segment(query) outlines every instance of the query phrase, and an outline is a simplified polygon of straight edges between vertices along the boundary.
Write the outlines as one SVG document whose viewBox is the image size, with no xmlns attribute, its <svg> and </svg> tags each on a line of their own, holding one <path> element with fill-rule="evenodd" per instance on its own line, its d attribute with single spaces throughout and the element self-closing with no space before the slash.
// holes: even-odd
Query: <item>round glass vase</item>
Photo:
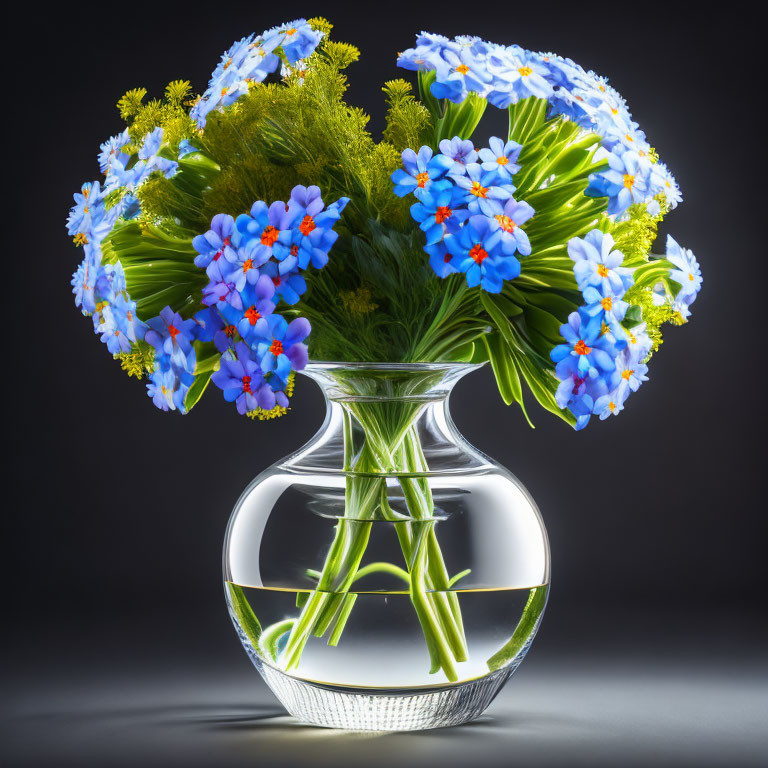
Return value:
<svg viewBox="0 0 768 768">
<path fill-rule="evenodd" d="M 302 722 L 337 728 L 375 730 L 414 730 L 461 724 L 481 714 L 522 661 L 536 633 L 547 599 L 551 563 L 546 532 L 534 500 L 512 474 L 471 446 L 458 432 L 449 413 L 449 395 L 457 380 L 480 366 L 465 364 L 398 364 L 310 363 L 303 373 L 321 386 L 327 403 L 326 419 L 317 434 L 299 451 L 261 473 L 244 491 L 231 514 L 223 550 L 226 602 L 241 642 L 259 672 L 286 709 Z"/>
</svg>

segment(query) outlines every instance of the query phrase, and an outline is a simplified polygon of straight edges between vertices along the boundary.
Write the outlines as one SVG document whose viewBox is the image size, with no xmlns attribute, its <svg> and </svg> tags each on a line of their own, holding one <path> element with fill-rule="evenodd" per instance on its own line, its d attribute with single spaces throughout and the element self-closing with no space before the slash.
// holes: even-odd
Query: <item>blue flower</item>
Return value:
<svg viewBox="0 0 768 768">
<path fill-rule="evenodd" d="M 293 64 L 309 56 L 315 49 L 323 37 L 323 33 L 312 28 L 304 18 L 283 25 L 279 28 L 283 33 L 281 45 L 289 64 Z"/>
<path fill-rule="evenodd" d="M 679 187 L 674 177 L 665 164 L 660 162 L 653 164 L 649 183 L 653 194 L 663 193 L 665 197 L 670 209 L 674 209 L 682 200 L 682 195 Z"/>
<path fill-rule="evenodd" d="M 410 193 L 418 197 L 429 188 L 430 184 L 436 180 L 443 178 L 453 166 L 453 160 L 447 156 L 439 154 L 434 157 L 432 149 L 427 146 L 422 146 L 417 155 L 411 148 L 403 150 L 402 157 L 405 170 L 399 169 L 392 173 L 391 178 L 395 185 L 394 193 L 401 198 Z"/>
<path fill-rule="evenodd" d="M 230 275 L 231 269 L 222 271 L 220 260 L 211 262 L 206 269 L 210 282 L 202 289 L 202 303 L 207 306 L 212 306 L 224 301 L 237 309 L 242 309 L 242 300 L 236 284 Z"/>
<path fill-rule="evenodd" d="M 98 181 L 83 184 L 80 192 L 73 195 L 75 204 L 70 211 L 67 223 L 68 234 L 75 237 L 77 244 L 98 243 L 111 231 L 115 218 L 114 213 L 106 211 L 105 202 L 105 195 Z"/>
<path fill-rule="evenodd" d="M 425 232 L 427 246 L 431 246 L 441 241 L 444 235 L 455 233 L 470 214 L 469 210 L 458 207 L 464 203 L 462 191 L 446 182 L 438 182 L 422 195 L 420 202 L 414 203 L 410 209 L 412 217 L 419 225 L 421 230 Z"/>
<path fill-rule="evenodd" d="M 280 315 L 271 315 L 258 320 L 254 328 L 254 340 L 253 345 L 260 360 L 261 369 L 273 391 L 284 390 L 290 372 L 303 370 L 308 361 L 307 347 L 304 343 L 312 328 L 305 318 L 299 317 L 289 323 Z"/>
<path fill-rule="evenodd" d="M 198 148 L 193 145 L 188 139 L 182 139 L 179 144 L 178 155 L 180 159 L 191 153 L 198 152 Z"/>
<path fill-rule="evenodd" d="M 623 410 L 623 401 L 612 393 L 601 396 L 595 403 L 593 413 L 599 416 L 602 421 L 612 415 L 616 415 Z"/>
<path fill-rule="evenodd" d="M 589 196 L 596 197 L 607 196 L 609 200 L 607 211 L 609 215 L 618 215 L 624 212 L 631 204 L 644 202 L 647 198 L 647 187 L 651 163 L 647 158 L 642 158 L 636 153 L 626 149 L 622 154 L 610 153 L 607 158 L 610 167 L 606 170 L 593 174 L 589 178 L 589 185 L 585 193 Z"/>
<path fill-rule="evenodd" d="M 479 151 L 479 156 L 483 170 L 489 172 L 495 172 L 500 181 L 510 181 L 512 177 L 520 168 L 517 162 L 522 146 L 514 141 L 509 141 L 505 143 L 499 137 L 492 137 L 489 141 L 489 148 L 484 148 Z"/>
<path fill-rule="evenodd" d="M 624 318 L 629 305 L 618 296 L 614 295 L 610 286 L 603 282 L 597 286 L 589 285 L 583 290 L 585 305 L 579 308 L 583 315 L 599 330 L 607 326 L 616 339 L 623 339 L 625 335 L 621 322 Z"/>
<path fill-rule="evenodd" d="M 101 341 L 105 343 L 110 353 L 114 354 L 130 352 L 137 339 L 143 338 L 147 327 L 136 317 L 136 303 L 127 298 L 124 294 L 119 294 L 113 301 L 102 308 L 99 314 L 99 322 L 96 328 L 97 332 L 102 334 Z"/>
<path fill-rule="evenodd" d="M 222 355 L 220 369 L 212 374 L 211 381 L 222 390 L 226 402 L 235 402 L 239 414 L 245 414 L 258 408 L 269 410 L 274 407 L 276 400 L 274 393 L 265 380 L 259 363 L 246 343 L 238 341 L 234 350 Z"/>
<path fill-rule="evenodd" d="M 261 274 L 266 275 L 270 278 L 275 288 L 276 295 L 290 305 L 296 304 L 299 300 L 301 296 L 307 289 L 307 284 L 303 277 L 297 272 L 290 272 L 285 274 L 281 274 L 277 263 L 273 262 L 267 262 L 260 270 Z"/>
<path fill-rule="evenodd" d="M 204 234 L 196 236 L 192 241 L 192 245 L 199 255 L 194 260 L 195 265 L 201 268 L 207 268 L 212 261 L 218 261 L 227 249 L 232 249 L 231 240 L 234 229 L 234 219 L 226 214 L 216 214 L 211 221 L 211 229 Z M 230 257 L 228 261 L 234 261 L 234 257 Z"/>
<path fill-rule="evenodd" d="M 444 139 L 440 141 L 439 146 L 440 152 L 453 161 L 453 166 L 449 169 L 448 173 L 463 173 L 467 165 L 476 162 L 478 158 L 478 154 L 471 140 L 467 139 L 462 139 L 458 136 L 451 139 Z"/>
<path fill-rule="evenodd" d="M 164 131 L 162 127 L 157 127 L 143 137 L 141 149 L 140 147 L 138 154 L 139 159 L 146 161 L 152 170 L 156 170 L 162 172 L 168 178 L 172 177 L 176 172 L 178 168 L 178 162 L 157 155 L 163 144 Z"/>
<path fill-rule="evenodd" d="M 96 285 L 101 267 L 101 252 L 98 244 L 85 244 L 84 249 L 84 258 L 73 275 L 71 283 L 76 305 L 81 308 L 84 314 L 92 314 L 96 309 L 97 300 L 96 295 Z"/>
<path fill-rule="evenodd" d="M 489 218 L 477 215 L 471 217 L 468 221 L 457 233 L 447 236 L 444 241 L 446 247 L 453 256 L 451 264 L 457 271 L 465 273 L 467 283 L 471 288 L 480 285 L 484 290 L 493 293 L 500 293 L 504 280 L 515 279 L 520 273 L 520 262 L 513 256 L 501 253 L 498 248 L 499 238 L 491 228 Z"/>
<path fill-rule="evenodd" d="M 154 347 L 159 352 L 168 356 L 172 364 L 193 374 L 196 363 L 196 356 L 192 343 L 195 337 L 195 323 L 194 319 L 185 320 L 167 305 L 160 313 L 159 317 L 152 318 L 146 323 L 149 327 L 144 338 L 146 342 Z"/>
<path fill-rule="evenodd" d="M 476 55 L 472 48 L 446 47 L 440 52 L 446 66 L 436 66 L 437 74 L 436 80 L 431 84 L 431 93 L 438 99 L 444 98 L 454 103 L 462 103 L 470 92 L 484 94 L 493 78 L 489 72 L 482 57 Z"/>
<path fill-rule="evenodd" d="M 502 208 L 501 201 L 509 200 L 515 189 L 513 185 L 504 182 L 498 183 L 497 174 L 484 171 L 481 165 L 473 163 L 466 166 L 466 175 L 450 173 L 449 177 L 464 193 L 461 199 L 468 207 L 471 213 L 481 213 L 487 216 L 493 216 L 501 212 Z"/>
<path fill-rule="evenodd" d="M 258 281 L 254 285 L 249 284 L 241 294 L 242 302 L 242 308 L 236 309 L 229 304 L 222 305 L 219 311 L 227 325 L 232 325 L 236 327 L 241 337 L 250 344 L 252 344 L 256 333 L 255 329 L 259 320 L 274 313 L 275 305 L 272 300 L 275 294 L 275 288 L 271 279 L 265 275 L 261 275 Z"/>
<path fill-rule="evenodd" d="M 432 269 L 438 277 L 444 278 L 451 274 L 454 274 L 458 272 L 457 268 L 452 265 L 453 256 L 448 250 L 444 242 L 441 241 L 432 245 L 428 245 L 424 247 L 425 252 L 430 256 L 429 262 Z"/>
<path fill-rule="evenodd" d="M 128 162 L 130 156 L 122 152 L 123 148 L 131 144 L 131 139 L 127 129 L 120 134 L 111 137 L 105 142 L 100 145 L 101 151 L 98 156 L 98 161 L 100 169 L 102 173 L 107 173 L 109 167 L 112 160 L 116 159 L 124 165 Z"/>
<path fill-rule="evenodd" d="M 502 54 L 498 53 L 490 57 L 491 64 L 490 69 L 493 75 L 493 82 L 487 98 L 490 103 L 499 108 L 506 108 L 522 99 L 532 96 L 537 98 L 546 99 L 552 95 L 553 89 L 547 79 L 550 74 L 548 67 L 536 56 L 515 46 L 513 50 L 508 49 Z"/>
<path fill-rule="evenodd" d="M 615 359 L 618 351 L 612 343 L 585 323 L 579 312 L 572 312 L 568 318 L 568 323 L 560 326 L 560 332 L 566 343 L 556 346 L 549 355 L 556 364 L 556 372 L 559 379 L 563 380 L 575 376 L 579 378 L 598 378 L 607 372 L 613 372 L 616 367 Z"/>
<path fill-rule="evenodd" d="M 293 228 L 289 246 L 280 239 L 272 247 L 275 258 L 282 262 L 281 272 L 293 271 L 297 267 L 304 270 L 310 263 L 317 269 L 323 268 L 328 261 L 328 253 L 339 236 L 333 229 L 349 199 L 344 197 L 325 208 L 319 188 L 315 186 L 306 187 L 299 185 L 292 190 L 288 206 L 293 216 Z"/>
<path fill-rule="evenodd" d="M 182 414 L 187 413 L 184 404 L 187 393 L 195 377 L 189 373 L 171 366 L 167 359 L 158 355 L 155 359 L 155 369 L 150 376 L 147 384 L 148 396 L 151 397 L 155 406 L 165 411 L 178 409 Z"/>
<path fill-rule="evenodd" d="M 207 307 L 197 312 L 193 318 L 195 323 L 194 334 L 195 340 L 203 342 L 209 342 L 213 341 L 217 333 L 224 328 L 224 322 L 216 308 L 211 307 Z"/>
<path fill-rule="evenodd" d="M 669 278 L 682 285 L 673 304 L 674 308 L 681 312 L 684 318 L 690 317 L 689 306 L 695 302 L 703 281 L 700 267 L 692 251 L 682 247 L 668 234 L 666 246 L 666 258 L 677 268 L 670 271 Z"/>
<path fill-rule="evenodd" d="M 241 214 L 235 221 L 235 227 L 232 237 L 233 244 L 238 248 L 246 245 L 249 241 L 253 241 L 252 249 L 249 253 L 254 262 L 262 264 L 273 256 L 273 247 L 279 238 L 289 248 L 292 234 L 291 230 L 297 213 L 282 201 L 276 201 L 269 206 L 264 201 L 256 201 L 252 206 L 249 214 Z"/>
<path fill-rule="evenodd" d="M 531 255 L 531 246 L 528 236 L 521 226 L 535 214 L 534 209 L 527 203 L 523 201 L 517 201 L 511 196 L 506 202 L 501 212 L 495 214 L 489 221 L 490 230 L 494 233 L 488 241 L 495 247 L 497 240 L 502 253 L 506 255 L 513 255 L 516 251 L 523 255 Z"/>
<path fill-rule="evenodd" d="M 621 267 L 624 256 L 619 250 L 613 250 L 614 241 L 611 235 L 596 229 L 591 231 L 583 238 L 572 238 L 568 243 L 568 254 L 574 262 L 574 272 L 579 289 L 583 291 L 589 286 L 603 286 L 603 295 L 622 296 L 633 281 L 631 270 Z"/>
</svg>

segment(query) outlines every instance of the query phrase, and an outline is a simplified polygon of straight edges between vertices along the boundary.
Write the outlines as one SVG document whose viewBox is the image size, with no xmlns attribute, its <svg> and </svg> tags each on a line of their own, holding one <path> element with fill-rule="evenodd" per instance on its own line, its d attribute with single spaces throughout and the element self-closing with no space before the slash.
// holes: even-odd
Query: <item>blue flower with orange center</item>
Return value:
<svg viewBox="0 0 768 768">
<path fill-rule="evenodd" d="M 271 315 L 259 320 L 254 327 L 253 344 L 263 372 L 272 390 L 277 392 L 285 389 L 289 374 L 293 371 L 302 371 L 308 362 L 307 346 L 303 343 L 311 331 L 311 326 L 305 318 L 299 317 L 289 323 L 280 315 Z"/>
<path fill-rule="evenodd" d="M 520 274 L 520 262 L 514 256 L 502 254 L 499 247 L 499 240 L 492 229 L 488 217 L 475 215 L 457 232 L 446 237 L 444 241 L 446 247 L 453 257 L 450 263 L 456 270 L 465 274 L 467 283 L 470 287 L 480 286 L 485 290 L 492 293 L 500 293 L 504 280 L 512 280 Z"/>
<path fill-rule="evenodd" d="M 461 201 L 466 204 L 472 213 L 481 213 L 487 216 L 493 216 L 503 211 L 501 202 L 510 199 L 516 188 L 511 184 L 503 181 L 499 181 L 496 173 L 485 171 L 480 164 L 473 163 L 466 166 L 464 174 L 451 173 L 449 177 L 462 191 Z"/>
<path fill-rule="evenodd" d="M 453 161 L 450 157 L 440 154 L 433 157 L 433 150 L 427 146 L 422 146 L 418 153 L 409 148 L 404 150 L 402 154 L 404 169 L 398 169 L 392 173 L 391 178 L 394 184 L 394 193 L 401 198 L 412 192 L 417 198 L 421 198 L 422 194 L 428 190 L 431 183 L 444 177 L 453 167 Z"/>
<path fill-rule="evenodd" d="M 426 245 L 431 246 L 441 241 L 445 235 L 455 233 L 469 216 L 471 212 L 463 207 L 463 192 L 448 181 L 444 180 L 432 185 L 422 196 L 420 202 L 414 203 L 410 210 L 412 218 L 419 223 L 419 227 L 426 234 Z"/>
<path fill-rule="evenodd" d="M 172 365 L 194 374 L 196 356 L 192 343 L 195 337 L 195 323 L 194 319 L 185 320 L 167 305 L 158 316 L 147 321 L 149 327 L 143 339 L 159 352 L 168 356 Z"/>
</svg>

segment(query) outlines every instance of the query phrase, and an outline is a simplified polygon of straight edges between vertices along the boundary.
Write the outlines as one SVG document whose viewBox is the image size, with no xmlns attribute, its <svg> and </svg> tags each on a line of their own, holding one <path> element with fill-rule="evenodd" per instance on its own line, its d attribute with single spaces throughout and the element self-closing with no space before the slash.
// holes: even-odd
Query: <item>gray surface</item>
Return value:
<svg viewBox="0 0 768 768">
<path fill-rule="evenodd" d="M 659 665 L 651 659 L 617 662 L 579 657 L 555 663 L 533 656 L 526 662 L 481 719 L 469 725 L 426 732 L 386 734 L 334 731 L 303 726 L 284 714 L 255 671 L 244 665 L 229 665 L 220 672 L 195 663 L 135 671 L 93 666 L 82 672 L 62 672 L 52 677 L 12 675 L 2 745 L 9 766 L 280 766 L 284 765 L 351 766 L 560 766 L 768 766 L 768 667 L 743 658 L 726 664 L 723 659 Z"/>
</svg>

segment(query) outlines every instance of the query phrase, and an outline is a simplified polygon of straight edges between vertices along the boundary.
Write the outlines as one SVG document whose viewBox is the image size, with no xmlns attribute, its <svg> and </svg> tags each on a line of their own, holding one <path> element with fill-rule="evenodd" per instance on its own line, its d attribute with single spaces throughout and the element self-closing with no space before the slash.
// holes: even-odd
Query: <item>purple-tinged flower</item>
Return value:
<svg viewBox="0 0 768 768">
<path fill-rule="evenodd" d="M 233 351 L 222 355 L 220 368 L 211 376 L 211 381 L 223 391 L 226 402 L 235 402 L 239 414 L 245 414 L 258 408 L 270 410 L 274 407 L 276 401 L 274 393 L 265 381 L 261 368 L 252 351 L 245 342 L 238 342 Z"/>
<path fill-rule="evenodd" d="M 284 390 L 290 372 L 303 370 L 308 361 L 307 346 L 303 343 L 311 331 L 311 326 L 305 318 L 299 317 L 289 323 L 280 315 L 271 315 L 259 320 L 254 327 L 254 344 L 257 356 L 261 362 L 261 369 L 273 391 Z"/>
<path fill-rule="evenodd" d="M 211 261 L 206 270 L 210 281 L 202 290 L 202 303 L 207 306 L 214 306 L 221 302 L 225 302 L 237 309 L 242 309 L 242 300 L 235 281 L 230 276 L 229 270 L 225 275 L 222 271 L 220 261 Z"/>
<path fill-rule="evenodd" d="M 213 307 L 208 307 L 197 312 L 193 318 L 195 323 L 194 332 L 194 336 L 195 340 L 203 342 L 209 342 L 213 341 L 217 333 L 224 328 L 224 322 L 219 312 Z"/>
<path fill-rule="evenodd" d="M 501 212 L 494 215 L 489 221 L 490 229 L 494 233 L 489 240 L 490 247 L 495 247 L 496 241 L 494 237 L 498 238 L 498 242 L 502 253 L 506 255 L 513 255 L 516 251 L 525 256 L 530 255 L 531 247 L 528 236 L 521 226 L 535 214 L 534 209 L 527 203 L 523 201 L 518 201 L 510 197 L 506 202 Z"/>
<path fill-rule="evenodd" d="M 462 139 L 457 136 L 452 139 L 444 139 L 440 141 L 439 146 L 440 152 L 453 161 L 453 165 L 448 172 L 462 174 L 467 165 L 471 163 L 477 162 L 478 154 L 471 140 L 467 139 Z"/>
<path fill-rule="evenodd" d="M 192 342 L 195 337 L 195 319 L 185 320 L 167 305 L 160 313 L 159 317 L 152 318 L 147 323 L 150 329 L 146 331 L 144 339 L 158 351 L 168 356 L 172 364 L 193 374 L 196 364 L 196 357 Z"/>
<path fill-rule="evenodd" d="M 487 172 L 495 172 L 501 182 L 511 181 L 513 175 L 519 171 L 521 167 L 516 163 L 523 146 L 513 141 L 503 142 L 499 137 L 492 137 L 489 141 L 489 148 L 479 149 L 479 156 L 483 170 Z"/>
<path fill-rule="evenodd" d="M 422 146 L 418 153 L 409 148 L 403 151 L 402 157 L 405 170 L 399 169 L 393 172 L 391 176 L 394 185 L 394 193 L 400 198 L 412 192 L 418 199 L 428 189 L 431 183 L 444 177 L 453 166 L 452 158 L 439 154 L 433 157 L 432 149 L 427 146 Z"/>
<path fill-rule="evenodd" d="M 253 343 L 256 325 L 262 318 L 270 316 L 274 312 L 275 304 L 272 300 L 275 294 L 275 288 L 270 277 L 262 275 L 254 285 L 247 285 L 241 293 L 242 306 L 239 310 L 227 304 L 222 305 L 219 311 L 226 324 L 235 326 L 241 338 L 250 344 Z M 220 337 L 218 342 L 230 346 L 232 337 L 230 333 L 226 341 Z"/>
<path fill-rule="evenodd" d="M 212 261 L 218 261 L 224 254 L 227 249 L 234 250 L 231 244 L 231 240 L 234 229 L 234 218 L 226 214 L 216 214 L 211 221 L 211 229 L 204 234 L 196 236 L 191 243 L 198 254 L 194 261 L 195 265 L 203 269 L 207 268 Z M 234 257 L 230 257 L 228 261 L 234 261 Z"/>
<path fill-rule="evenodd" d="M 252 256 L 255 261 L 263 264 L 273 256 L 273 247 L 279 239 L 286 244 L 290 243 L 291 232 L 297 213 L 282 201 L 276 201 L 269 205 L 262 201 L 256 201 L 252 206 L 249 214 L 241 214 L 235 221 L 235 226 L 232 236 L 232 244 L 239 248 L 254 240 Z"/>
<path fill-rule="evenodd" d="M 137 339 L 143 338 L 146 331 L 146 325 L 136 317 L 136 303 L 121 294 L 110 303 L 103 306 L 98 315 L 94 315 L 95 329 L 101 336 L 101 341 L 105 343 L 110 353 L 114 354 L 130 352 Z"/>
</svg>

